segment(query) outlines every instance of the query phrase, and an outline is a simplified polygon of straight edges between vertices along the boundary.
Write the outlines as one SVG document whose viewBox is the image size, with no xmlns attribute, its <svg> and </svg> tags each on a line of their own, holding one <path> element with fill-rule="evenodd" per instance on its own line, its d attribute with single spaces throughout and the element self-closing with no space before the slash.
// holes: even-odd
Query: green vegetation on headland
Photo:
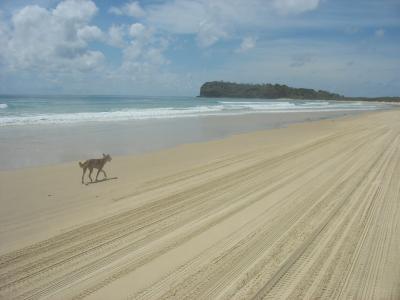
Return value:
<svg viewBox="0 0 400 300">
<path fill-rule="evenodd" d="M 212 97 L 217 98 L 221 97 L 232 98 L 247 98 L 276 99 L 280 98 L 299 99 L 324 100 L 359 101 L 368 101 L 391 102 L 400 102 L 400 97 L 380 97 L 376 98 L 352 97 L 347 97 L 337 94 L 321 90 L 316 90 L 304 88 L 293 88 L 286 85 L 274 84 L 241 84 L 229 82 L 217 81 L 207 82 L 202 85 L 200 89 L 200 97 Z"/>
</svg>

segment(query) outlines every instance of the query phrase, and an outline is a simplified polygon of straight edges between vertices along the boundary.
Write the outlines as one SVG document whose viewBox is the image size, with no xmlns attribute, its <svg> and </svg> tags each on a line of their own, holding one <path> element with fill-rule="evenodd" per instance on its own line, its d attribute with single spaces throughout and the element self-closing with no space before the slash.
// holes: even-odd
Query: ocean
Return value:
<svg viewBox="0 0 400 300">
<path fill-rule="evenodd" d="M 0 100 L 0 126 L 14 126 L 48 124 L 64 124 L 88 122 L 111 122 L 133 120 L 145 120 L 158 119 L 189 118 L 207 116 L 240 115 L 244 114 L 265 113 L 302 112 L 314 112 L 374 110 L 384 108 L 386 105 L 358 102 L 346 102 L 306 100 L 290 100 L 286 99 L 274 100 L 209 98 L 187 97 L 110 96 L 33 96 L 1 95 Z"/>
</svg>

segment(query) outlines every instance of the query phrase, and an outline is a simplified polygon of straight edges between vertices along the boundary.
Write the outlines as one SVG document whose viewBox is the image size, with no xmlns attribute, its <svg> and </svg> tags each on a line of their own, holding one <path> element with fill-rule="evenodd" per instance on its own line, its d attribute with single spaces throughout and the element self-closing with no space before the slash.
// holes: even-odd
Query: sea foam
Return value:
<svg viewBox="0 0 400 300">
<path fill-rule="evenodd" d="M 223 106 L 202 106 L 178 109 L 174 108 L 137 109 L 129 109 L 116 111 L 102 112 L 63 113 L 53 114 L 44 114 L 16 116 L 10 116 L 0 117 L 0 126 L 15 125 L 55 124 L 62 124 L 99 121 L 120 121 L 135 120 L 158 119 L 162 119 L 188 117 L 205 116 L 212 115 L 222 110 Z"/>
<path fill-rule="evenodd" d="M 53 124 L 70 124 L 84 122 L 104 122 L 136 120 L 161 119 L 166 119 L 196 117 L 208 116 L 231 115 L 249 114 L 256 113 L 283 113 L 306 112 L 340 111 L 357 110 L 372 110 L 377 108 L 373 105 L 361 104 L 357 102 L 349 102 L 345 103 L 324 101 L 300 101 L 281 100 L 277 101 L 246 101 L 222 99 L 211 105 L 201 105 L 185 107 L 165 107 L 143 108 L 129 108 L 116 110 L 95 112 L 55 113 L 29 113 L 13 114 L 0 116 L 0 127 L 5 126 L 30 125 Z M 7 108 L 7 105 L 2 103 L 0 108 Z"/>
</svg>

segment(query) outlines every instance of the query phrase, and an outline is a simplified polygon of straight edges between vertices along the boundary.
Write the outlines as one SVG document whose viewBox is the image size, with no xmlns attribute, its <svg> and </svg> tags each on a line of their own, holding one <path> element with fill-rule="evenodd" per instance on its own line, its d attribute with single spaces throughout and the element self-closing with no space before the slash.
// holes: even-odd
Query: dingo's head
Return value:
<svg viewBox="0 0 400 300">
<path fill-rule="evenodd" d="M 103 158 L 107 159 L 105 160 L 107 161 L 111 161 L 112 159 L 110 155 L 108 153 L 107 155 L 103 153 Z"/>
</svg>

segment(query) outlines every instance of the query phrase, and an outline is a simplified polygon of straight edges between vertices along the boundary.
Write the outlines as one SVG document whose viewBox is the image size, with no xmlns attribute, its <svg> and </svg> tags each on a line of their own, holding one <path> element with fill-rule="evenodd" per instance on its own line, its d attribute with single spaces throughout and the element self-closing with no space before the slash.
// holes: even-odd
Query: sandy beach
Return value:
<svg viewBox="0 0 400 300">
<path fill-rule="evenodd" d="M 110 179 L 87 185 L 81 185 L 81 170 L 76 162 L 0 172 L 0 299 L 400 299 L 400 110 L 393 110 L 297 124 L 283 128 L 239 134 L 223 139 L 188 144 L 149 153 L 115 157 L 105 168 Z"/>
</svg>

